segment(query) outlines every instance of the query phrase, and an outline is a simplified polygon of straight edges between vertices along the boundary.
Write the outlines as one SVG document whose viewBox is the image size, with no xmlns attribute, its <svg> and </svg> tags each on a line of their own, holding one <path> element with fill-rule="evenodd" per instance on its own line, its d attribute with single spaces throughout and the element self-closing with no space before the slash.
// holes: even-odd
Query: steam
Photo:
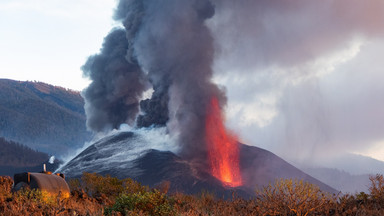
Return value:
<svg viewBox="0 0 384 216">
<path fill-rule="evenodd" d="M 50 164 L 54 164 L 55 160 L 55 156 L 51 156 L 49 159 L 49 161 L 48 161 Z"/>
</svg>

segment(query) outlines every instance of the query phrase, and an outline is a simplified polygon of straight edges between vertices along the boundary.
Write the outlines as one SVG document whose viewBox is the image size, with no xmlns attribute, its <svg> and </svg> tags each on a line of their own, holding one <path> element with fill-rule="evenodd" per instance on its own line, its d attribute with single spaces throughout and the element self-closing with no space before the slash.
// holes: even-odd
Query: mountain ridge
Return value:
<svg viewBox="0 0 384 216">
<path fill-rule="evenodd" d="M 28 171 L 29 172 L 40 172 L 43 168 L 43 164 L 46 164 L 47 170 L 52 171 L 56 169 L 59 165 L 59 161 L 52 158 L 48 154 L 34 150 L 22 144 L 7 140 L 0 136 L 0 175 L 4 175 L 13 177 L 14 174 Z"/>
<path fill-rule="evenodd" d="M 59 156 L 66 155 L 71 151 L 80 147 L 90 138 L 90 134 L 86 129 L 85 122 L 84 101 L 79 92 L 74 91 L 40 82 L 18 81 L 6 79 L 0 79 L 0 136 L 13 141 L 22 143 L 34 149 Z"/>
</svg>

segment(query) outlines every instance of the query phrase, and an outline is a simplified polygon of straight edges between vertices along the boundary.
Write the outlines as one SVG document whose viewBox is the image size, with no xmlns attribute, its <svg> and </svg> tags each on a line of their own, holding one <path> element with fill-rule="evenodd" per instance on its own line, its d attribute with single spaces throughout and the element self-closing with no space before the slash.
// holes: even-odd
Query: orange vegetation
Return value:
<svg viewBox="0 0 384 216">
<path fill-rule="evenodd" d="M 168 216 L 179 215 L 183 216 L 228 215 L 288 215 L 297 216 L 301 215 L 314 216 L 330 215 L 334 216 L 347 215 L 360 215 L 371 216 L 384 215 L 384 179 L 383 175 L 370 176 L 371 183 L 368 194 L 362 192 L 358 194 L 333 195 L 324 193 L 316 186 L 296 180 L 282 179 L 256 192 L 254 199 L 242 199 L 234 194 L 232 199 L 226 200 L 215 197 L 214 194 L 206 191 L 196 195 L 188 195 L 180 193 L 169 193 L 168 189 L 172 186 L 170 182 L 165 182 L 156 189 L 151 189 L 136 182 L 131 179 L 119 179 L 108 176 L 104 177 L 97 174 L 84 173 L 81 179 L 74 179 L 69 182 L 71 189 L 71 194 L 70 198 L 56 197 L 51 197 L 38 190 L 23 190 L 16 192 L 11 191 L 13 180 L 9 177 L 0 177 L 0 215 L 13 215 L 17 216 L 32 215 L 46 216 L 51 215 L 63 216 L 72 215 L 84 216 L 89 215 L 151 215 Z"/>
</svg>

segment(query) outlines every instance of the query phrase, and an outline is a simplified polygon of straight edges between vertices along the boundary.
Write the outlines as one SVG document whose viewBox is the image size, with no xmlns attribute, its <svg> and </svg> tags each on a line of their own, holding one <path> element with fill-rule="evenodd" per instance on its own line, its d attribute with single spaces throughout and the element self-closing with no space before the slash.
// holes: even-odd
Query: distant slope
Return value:
<svg viewBox="0 0 384 216">
<path fill-rule="evenodd" d="M 296 164 L 297 167 L 314 177 L 344 193 L 367 192 L 370 184 L 369 176 L 380 174 L 384 174 L 384 162 L 370 157 L 351 153 L 347 153 L 345 154 L 340 154 L 336 156 L 331 156 L 325 159 L 321 160 L 308 161 L 305 163 L 300 163 Z"/>
<path fill-rule="evenodd" d="M 365 174 L 357 175 L 353 175 L 347 172 L 336 169 L 326 168 L 308 168 L 303 170 L 316 178 L 329 185 L 340 190 L 344 193 L 349 193 L 353 194 L 359 192 L 364 192 L 368 193 L 368 189 L 370 184 L 369 176 L 371 175 Z"/>
<path fill-rule="evenodd" d="M 265 186 L 270 183 L 274 183 L 275 179 L 297 179 L 312 183 L 317 185 L 321 190 L 333 193 L 337 193 L 339 188 L 333 188 L 318 179 L 311 176 L 287 162 L 278 156 L 264 149 L 259 148 L 254 146 L 250 146 L 242 144 L 240 147 L 240 163 L 243 175 L 243 179 L 254 189 L 256 187 Z"/>
<path fill-rule="evenodd" d="M 349 153 L 348 154 L 340 155 L 339 157 L 325 161 L 322 165 L 324 166 L 322 167 L 334 167 L 340 170 L 343 170 L 354 175 L 359 175 L 370 174 L 374 175 L 379 173 L 380 174 L 384 174 L 384 162 L 370 157 L 357 154 L 353 154 Z"/>
<path fill-rule="evenodd" d="M 58 165 L 58 161 L 56 160 L 55 164 L 49 164 L 48 161 L 50 157 L 48 154 L 41 152 L 36 151 L 24 145 L 15 142 L 9 141 L 1 137 L 0 138 L 0 175 L 5 175 L 12 176 L 16 173 L 23 172 L 37 172 L 42 170 L 42 164 L 46 163 L 49 171 L 54 170 Z"/>
<path fill-rule="evenodd" d="M 4 137 L 7 139 L 22 143 L 34 149 L 56 155 L 60 156 L 66 154 L 69 150 L 80 147 L 91 136 L 86 132 L 85 119 L 85 115 L 83 107 L 84 102 L 79 92 L 77 92 L 39 82 L 24 82 L 5 79 L 0 79 L 0 136 Z"/>
</svg>

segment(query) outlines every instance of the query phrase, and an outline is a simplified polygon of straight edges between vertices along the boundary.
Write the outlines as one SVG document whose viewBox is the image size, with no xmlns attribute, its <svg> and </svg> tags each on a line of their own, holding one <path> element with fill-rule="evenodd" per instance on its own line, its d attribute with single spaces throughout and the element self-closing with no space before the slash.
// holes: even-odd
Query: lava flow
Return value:
<svg viewBox="0 0 384 216">
<path fill-rule="evenodd" d="M 225 127 L 223 121 L 223 115 L 218 102 L 217 98 L 212 98 L 211 101 L 210 106 L 208 109 L 206 120 L 206 140 L 208 147 L 208 157 L 211 168 L 212 175 L 221 181 L 224 185 L 232 187 L 242 186 L 242 180 L 240 172 L 239 163 L 239 154 L 238 143 L 236 137 L 228 132 Z"/>
</svg>

